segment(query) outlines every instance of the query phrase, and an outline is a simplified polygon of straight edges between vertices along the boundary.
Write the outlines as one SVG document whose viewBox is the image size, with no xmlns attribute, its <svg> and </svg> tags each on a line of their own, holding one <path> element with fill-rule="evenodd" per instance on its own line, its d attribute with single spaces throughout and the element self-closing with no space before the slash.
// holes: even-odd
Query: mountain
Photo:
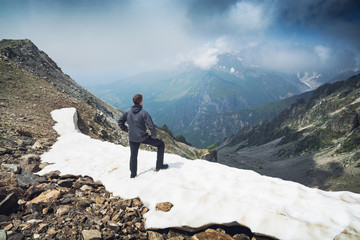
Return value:
<svg viewBox="0 0 360 240">
<path fill-rule="evenodd" d="M 183 134 L 187 136 L 186 139 L 192 143 L 197 143 L 197 145 L 204 146 L 209 143 L 214 143 L 213 145 L 224 140 L 226 138 L 233 135 L 245 127 L 251 125 L 255 125 L 264 121 L 272 119 L 285 109 L 291 106 L 291 104 L 295 103 L 297 99 L 306 98 L 310 97 L 314 92 L 310 91 L 284 99 L 256 108 L 245 109 L 234 112 L 223 113 L 219 114 L 203 114 L 196 119 L 193 123 L 192 126 L 186 129 Z"/>
<path fill-rule="evenodd" d="M 235 167 L 251 169 L 263 174 L 299 182 L 309 186 L 315 186 L 323 189 L 338 190 L 348 190 L 360 193 L 360 125 L 359 121 L 360 105 L 360 75 L 351 77 L 347 80 L 324 85 L 315 90 L 310 98 L 299 100 L 290 107 L 282 112 L 274 119 L 252 127 L 246 127 L 233 136 L 227 139 L 217 148 L 219 152 L 218 157 L 219 162 Z"/>
<path fill-rule="evenodd" d="M 124 145 L 128 145 L 127 135 L 120 131 L 115 121 L 121 116 L 122 112 L 101 100 L 86 90 L 65 74 L 61 70 L 57 65 L 47 54 L 40 50 L 29 40 L 0 40 L 1 88 L 0 96 L 1 102 L 1 116 L 2 128 L 5 128 L 5 135 L 11 135 L 19 133 L 19 132 L 34 138 L 45 138 L 52 142 L 56 139 L 56 134 L 52 128 L 53 124 L 50 114 L 53 109 L 68 107 L 75 107 L 78 111 L 81 131 L 95 138 L 112 142 Z M 180 142 L 178 142 L 167 133 L 159 129 L 159 136 L 162 137 L 166 144 L 166 151 L 184 156 L 188 158 L 195 159 L 203 157 L 210 152 L 194 148 Z"/>
<path fill-rule="evenodd" d="M 142 74 L 118 81 L 110 84 L 90 87 L 88 89 L 107 102 L 119 108 L 130 107 L 132 95 L 141 92 L 144 96 L 144 104 L 153 117 L 156 124 L 160 125 L 165 124 L 176 134 L 183 134 L 194 146 L 203 147 L 227 137 L 231 130 L 215 125 L 210 121 L 202 121 L 209 116 L 219 114 L 225 114 L 236 113 L 245 109 L 254 108 L 289 97 L 299 94 L 309 89 L 306 85 L 296 78 L 289 78 L 283 74 L 264 70 L 254 66 L 244 66 L 237 54 L 224 54 L 219 57 L 219 64 L 208 70 L 205 70 L 189 66 L 177 71 L 160 72 L 160 71 Z M 197 132 L 200 126 L 209 126 L 215 131 L 222 134 L 210 136 L 210 132 L 201 131 L 201 138 L 192 137 L 191 133 Z"/>
<path fill-rule="evenodd" d="M 69 77 L 45 53 L 41 51 L 29 40 L 1 40 L 0 45 L 0 239 L 146 239 L 162 236 L 166 239 L 177 236 L 181 239 L 189 238 L 195 234 L 170 228 L 162 230 L 149 230 L 144 227 L 146 219 L 142 216 L 149 210 L 138 198 L 125 199 L 114 195 L 97 179 L 93 179 L 84 172 L 80 175 L 65 174 L 56 170 L 46 174 L 39 174 L 40 170 L 46 168 L 50 164 L 42 161 L 44 153 L 52 149 L 59 136 L 53 127 L 56 123 L 52 118 L 53 109 L 77 109 L 66 128 L 96 142 L 102 146 L 111 145 L 115 149 L 122 149 L 121 156 L 115 153 L 110 156 L 115 161 L 128 162 L 126 150 L 122 145 L 127 146 L 127 135 L 119 130 L 114 121 L 123 113 L 88 92 Z M 166 142 L 167 152 L 180 154 L 189 158 L 200 158 L 210 151 L 193 148 L 176 141 L 165 132 L 159 129 L 160 134 Z M 99 165 L 99 159 L 107 155 L 106 149 L 86 144 L 76 148 L 86 155 L 95 150 L 100 151 L 100 157 L 91 162 L 92 156 L 76 167 L 80 172 L 91 165 L 100 173 L 108 166 Z M 75 156 L 76 152 L 64 147 L 60 153 Z M 247 228 L 234 231 L 242 235 L 245 231 L 251 238 L 254 234 Z M 206 235 L 206 226 L 195 233 Z M 219 231 L 215 236 L 230 236 Z M 71 140 L 76 142 L 73 147 L 77 144 L 76 137 L 70 136 Z M 74 123 L 81 132 L 76 131 L 73 127 Z M 221 226 L 225 229 L 230 229 L 234 233 L 231 227 Z M 122 171 L 127 172 L 127 163 Z M 113 181 L 117 186 L 121 186 L 118 181 Z M 59 155 L 65 161 L 69 160 Z M 112 174 L 117 169 L 111 169 Z M 172 154 L 173 158 L 180 157 Z"/>
<path fill-rule="evenodd" d="M 316 89 L 322 85 L 328 83 L 332 83 L 346 79 L 354 75 L 360 74 L 360 70 L 356 69 L 351 69 L 349 70 L 344 70 L 342 71 L 334 70 L 326 72 L 298 72 L 296 76 L 298 80 L 299 80 L 305 84 L 311 89 Z"/>
</svg>

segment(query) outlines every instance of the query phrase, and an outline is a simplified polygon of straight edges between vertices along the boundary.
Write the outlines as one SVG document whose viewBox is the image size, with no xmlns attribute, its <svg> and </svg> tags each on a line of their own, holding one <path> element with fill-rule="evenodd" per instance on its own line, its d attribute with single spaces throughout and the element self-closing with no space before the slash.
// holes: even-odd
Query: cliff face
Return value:
<svg viewBox="0 0 360 240">
<path fill-rule="evenodd" d="M 301 182 L 310 185 L 315 185 L 332 189 L 351 189 L 355 191 L 360 191 L 360 187 L 355 180 L 359 177 L 360 157 L 360 125 L 359 121 L 360 105 L 360 74 L 343 81 L 332 84 L 326 84 L 317 89 L 309 99 L 303 99 L 298 101 L 271 121 L 267 121 L 254 127 L 244 129 L 222 143 L 220 149 L 229 153 L 248 155 L 244 153 L 250 149 L 259 149 L 262 145 L 263 153 L 260 165 L 280 160 L 283 164 L 272 164 L 273 171 L 257 165 L 259 172 L 274 175 Z M 285 171 L 295 172 L 293 176 L 280 172 Z M 316 171 L 325 169 L 325 173 L 316 175 Z M 299 167 L 303 168 L 306 164 L 307 167 L 299 172 Z M 230 163 L 222 156 L 223 161 Z M 233 163 L 239 167 L 241 164 Z M 256 165 L 256 161 L 251 162 Z"/>
<path fill-rule="evenodd" d="M 3 106 L 1 110 L 7 114 L 2 114 L 1 118 L 4 125 L 9 129 L 20 129 L 29 133 L 29 135 L 42 138 L 48 136 L 53 140 L 56 138 L 55 133 L 52 129 L 54 123 L 51 119 L 50 112 L 55 109 L 66 107 L 74 107 L 78 110 L 80 122 L 79 125 L 82 132 L 96 138 L 117 143 L 124 145 L 128 145 L 127 135 L 117 127 L 116 120 L 121 116 L 122 112 L 101 100 L 87 91 L 68 76 L 64 74 L 54 61 L 49 58 L 47 54 L 40 50 L 29 40 L 1 40 L 0 45 L 1 85 L 2 89 L 0 93 Z M 167 144 L 167 152 L 178 154 L 191 159 L 200 158 L 209 153 L 207 150 L 196 149 L 176 141 L 165 132 L 159 130 L 159 134 Z"/>
</svg>

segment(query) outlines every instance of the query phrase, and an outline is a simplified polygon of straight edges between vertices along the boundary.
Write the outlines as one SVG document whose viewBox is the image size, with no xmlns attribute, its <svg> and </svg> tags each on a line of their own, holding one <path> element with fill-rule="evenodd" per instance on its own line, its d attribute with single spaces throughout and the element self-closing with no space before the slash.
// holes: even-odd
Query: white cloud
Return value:
<svg viewBox="0 0 360 240">
<path fill-rule="evenodd" d="M 228 20 L 227 18 L 228 24 L 232 25 L 239 32 L 252 32 L 262 30 L 266 28 L 271 22 L 269 17 L 267 17 L 272 15 L 265 14 L 264 6 L 259 4 L 255 5 L 254 3 L 241 1 L 234 5 L 234 7 L 229 11 Z"/>
<path fill-rule="evenodd" d="M 192 51 L 184 57 L 179 57 L 179 62 L 190 62 L 194 64 L 194 65 L 203 69 L 209 69 L 213 66 L 217 64 L 218 60 L 218 55 L 232 50 L 230 48 L 228 43 L 226 37 L 220 37 L 213 43 L 208 43 L 204 44 L 200 47 Z"/>
<path fill-rule="evenodd" d="M 314 49 L 321 61 L 324 62 L 328 60 L 330 56 L 331 51 L 330 50 L 330 49 L 321 45 L 318 45 L 314 47 Z"/>
</svg>

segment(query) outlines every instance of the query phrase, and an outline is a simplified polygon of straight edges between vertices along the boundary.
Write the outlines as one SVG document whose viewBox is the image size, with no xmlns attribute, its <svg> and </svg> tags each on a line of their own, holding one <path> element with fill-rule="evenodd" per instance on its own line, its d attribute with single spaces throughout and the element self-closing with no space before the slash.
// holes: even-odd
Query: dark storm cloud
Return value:
<svg viewBox="0 0 360 240">
<path fill-rule="evenodd" d="M 306 31 L 317 31 L 327 37 L 332 37 L 335 41 L 339 40 L 348 42 L 358 49 L 360 49 L 360 1 L 358 0 L 306 0 L 302 1 L 279 1 L 277 6 L 279 11 L 279 24 L 289 27 L 296 27 Z"/>
</svg>

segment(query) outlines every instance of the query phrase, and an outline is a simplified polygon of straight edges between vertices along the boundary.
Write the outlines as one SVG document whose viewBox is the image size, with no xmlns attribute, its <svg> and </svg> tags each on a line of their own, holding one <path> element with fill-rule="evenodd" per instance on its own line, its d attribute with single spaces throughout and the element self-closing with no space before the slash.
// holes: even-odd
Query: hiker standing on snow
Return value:
<svg viewBox="0 0 360 240">
<path fill-rule="evenodd" d="M 143 98 L 141 94 L 135 94 L 133 97 L 133 104 L 130 109 L 123 113 L 121 117 L 118 121 L 119 127 L 124 131 L 129 133 L 130 151 L 131 151 L 130 160 L 130 169 L 131 173 L 130 177 L 135 178 L 137 174 L 137 161 L 138 151 L 141 143 L 150 145 L 158 148 L 157 152 L 156 171 L 163 169 L 167 169 L 169 167 L 167 164 L 163 164 L 164 158 L 164 152 L 165 146 L 163 141 L 157 138 L 157 132 L 151 117 L 148 112 L 142 109 L 143 102 Z M 146 126 L 148 127 L 151 133 L 151 137 L 146 131 Z M 129 127 L 125 126 L 125 122 L 127 122 Z"/>
</svg>

